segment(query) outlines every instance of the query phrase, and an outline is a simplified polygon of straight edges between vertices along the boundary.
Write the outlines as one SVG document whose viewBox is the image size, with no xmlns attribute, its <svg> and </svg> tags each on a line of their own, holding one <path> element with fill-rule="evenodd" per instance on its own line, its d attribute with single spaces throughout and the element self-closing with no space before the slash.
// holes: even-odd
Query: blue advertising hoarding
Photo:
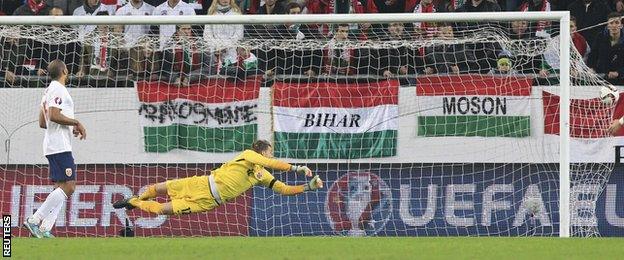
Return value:
<svg viewBox="0 0 624 260">
<path fill-rule="evenodd" d="M 310 165 L 325 181 L 325 187 L 321 190 L 291 197 L 281 196 L 268 189 L 256 187 L 253 192 L 253 204 L 250 222 L 250 236 L 322 235 L 375 236 L 455 236 L 459 235 L 480 236 L 557 236 L 559 227 L 558 196 L 558 164 L 480 164 L 324 164 Z M 624 187 L 624 178 L 616 170 L 594 206 L 592 199 L 598 194 L 599 186 L 583 185 L 571 188 L 572 201 L 576 208 L 572 208 L 572 226 L 597 228 L 602 236 L 624 236 L 624 209 L 624 196 L 618 196 L 618 187 Z M 276 178 L 291 184 L 305 183 L 305 177 L 292 174 L 275 174 Z"/>
</svg>

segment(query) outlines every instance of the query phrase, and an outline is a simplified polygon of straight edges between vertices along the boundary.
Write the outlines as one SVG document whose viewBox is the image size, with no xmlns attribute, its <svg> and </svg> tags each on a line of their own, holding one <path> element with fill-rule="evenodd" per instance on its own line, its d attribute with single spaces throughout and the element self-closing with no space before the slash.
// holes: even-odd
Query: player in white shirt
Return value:
<svg viewBox="0 0 624 260">
<path fill-rule="evenodd" d="M 194 8 L 190 5 L 180 0 L 168 0 L 162 4 L 158 6 L 154 9 L 153 15 L 165 15 L 169 16 L 186 15 L 196 15 Z M 176 31 L 176 25 L 160 25 L 159 29 L 160 37 L 160 46 L 159 50 L 163 50 L 168 41 Z"/>
<path fill-rule="evenodd" d="M 43 144 L 44 154 L 49 162 L 49 172 L 50 178 L 55 185 L 55 189 L 48 195 L 46 199 L 36 212 L 25 220 L 24 225 L 36 238 L 49 238 L 53 237 L 50 231 L 55 222 L 58 215 L 67 198 L 75 191 L 75 182 L 76 168 L 72 154 L 71 139 L 71 133 L 82 140 L 86 138 L 86 131 L 84 127 L 78 120 L 74 119 L 74 103 L 65 86 L 68 74 L 67 68 L 63 61 L 57 59 L 49 63 L 47 70 L 52 81 L 46 90 L 41 102 L 41 107 L 39 115 L 39 126 L 45 129 Z"/>
</svg>

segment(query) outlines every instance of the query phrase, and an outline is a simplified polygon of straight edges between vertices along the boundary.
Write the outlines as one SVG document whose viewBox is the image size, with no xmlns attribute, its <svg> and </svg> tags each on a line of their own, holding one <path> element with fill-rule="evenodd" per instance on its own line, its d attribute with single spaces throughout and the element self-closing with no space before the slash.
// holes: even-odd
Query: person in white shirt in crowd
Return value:
<svg viewBox="0 0 624 260">
<path fill-rule="evenodd" d="M 243 25 L 235 24 L 207 24 L 204 28 L 204 32 L 203 37 L 208 47 L 215 49 L 215 54 L 218 55 L 219 64 L 232 64 L 237 62 L 237 53 L 236 49 L 238 42 L 243 39 L 244 27 Z M 214 0 L 208 10 L 207 15 L 240 15 L 242 14 L 240 9 L 234 0 Z"/>
<path fill-rule="evenodd" d="M 120 62 L 119 48 L 122 37 L 119 33 L 114 32 L 112 25 L 101 24 L 96 27 L 97 29 L 90 34 L 86 36 L 86 40 L 82 47 L 81 57 L 80 61 L 79 70 L 76 74 L 78 78 L 88 75 L 92 76 L 113 78 L 118 76 L 120 66 L 119 62 Z M 107 11 L 101 11 L 96 14 L 98 16 L 107 16 L 109 15 Z"/>
<path fill-rule="evenodd" d="M 123 29 L 124 35 L 124 55 L 129 57 L 129 65 L 131 69 L 130 76 L 135 77 L 144 76 L 145 69 L 146 53 L 147 43 L 149 43 L 148 35 L 150 30 L 150 25 L 125 25 Z M 117 10 L 115 15 L 120 16 L 150 16 L 154 11 L 155 7 L 141 0 L 130 0 L 128 3 Z"/>
<path fill-rule="evenodd" d="M 188 15 L 196 15 L 194 8 L 190 5 L 180 0 L 168 0 L 155 8 L 152 14 L 155 15 L 169 16 Z M 176 25 L 159 25 L 159 32 L 160 36 L 159 41 L 160 43 L 159 50 L 162 50 L 176 32 Z"/>
<path fill-rule="evenodd" d="M 73 12 L 73 16 L 81 16 L 90 15 L 94 16 L 98 13 L 103 12 L 108 12 L 106 7 L 102 6 L 99 0 L 85 0 L 83 5 L 77 8 Z M 96 25 L 78 25 L 79 33 L 79 41 L 84 41 L 86 35 L 90 34 L 96 29 Z M 111 13 L 108 14 L 111 15 Z"/>
</svg>

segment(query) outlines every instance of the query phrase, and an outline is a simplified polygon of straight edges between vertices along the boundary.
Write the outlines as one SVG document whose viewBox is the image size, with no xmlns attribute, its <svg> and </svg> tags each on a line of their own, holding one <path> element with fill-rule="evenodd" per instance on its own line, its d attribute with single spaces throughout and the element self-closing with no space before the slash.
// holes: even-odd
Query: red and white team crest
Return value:
<svg viewBox="0 0 624 260">
<path fill-rule="evenodd" d="M 362 172 L 353 172 L 342 176 L 335 181 L 328 190 L 325 205 L 325 210 L 326 216 L 333 230 L 339 234 L 353 236 L 375 235 L 384 228 L 389 219 L 393 208 L 392 201 L 392 194 L 388 184 L 378 176 L 372 173 Z"/>
</svg>

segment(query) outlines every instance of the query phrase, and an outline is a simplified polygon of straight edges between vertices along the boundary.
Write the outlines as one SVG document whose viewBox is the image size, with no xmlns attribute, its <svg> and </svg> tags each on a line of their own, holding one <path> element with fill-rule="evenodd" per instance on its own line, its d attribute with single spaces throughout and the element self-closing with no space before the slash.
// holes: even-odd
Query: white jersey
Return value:
<svg viewBox="0 0 624 260">
<path fill-rule="evenodd" d="M 61 109 L 61 113 L 68 118 L 74 118 L 74 103 L 66 87 L 64 87 L 59 81 L 52 81 L 46 90 L 41 102 L 41 106 L 43 107 L 45 116 L 46 126 L 43 144 L 44 155 L 48 155 L 71 151 L 72 151 L 71 143 L 72 127 L 65 125 L 61 125 L 57 123 L 50 121 L 50 113 L 49 108 L 54 107 Z"/>
<path fill-rule="evenodd" d="M 124 29 L 124 35 L 125 43 L 127 47 L 131 47 L 135 46 L 136 42 L 143 36 L 148 34 L 150 29 L 150 25 L 126 25 Z M 144 2 L 142 4 L 139 8 L 135 8 L 131 3 L 129 3 L 123 6 L 116 11 L 116 16 L 147 16 L 152 15 L 155 7 Z"/>
<path fill-rule="evenodd" d="M 165 1 L 164 3 L 158 6 L 154 10 L 153 15 L 173 16 L 184 15 L 195 15 L 195 11 L 192 6 L 184 2 L 180 1 L 178 3 L 174 8 L 170 7 L 168 1 Z M 160 50 L 164 49 L 164 47 L 176 30 L 176 25 L 160 25 L 159 29 L 160 35 Z"/>
</svg>

